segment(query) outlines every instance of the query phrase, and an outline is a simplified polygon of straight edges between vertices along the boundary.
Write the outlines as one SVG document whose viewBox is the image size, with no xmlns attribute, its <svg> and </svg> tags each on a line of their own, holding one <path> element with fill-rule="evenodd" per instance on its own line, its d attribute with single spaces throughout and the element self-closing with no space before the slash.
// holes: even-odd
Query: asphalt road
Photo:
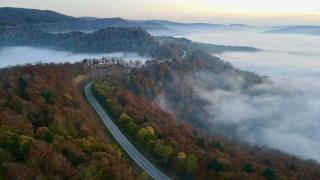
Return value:
<svg viewBox="0 0 320 180">
<path fill-rule="evenodd" d="M 92 90 L 91 92 L 92 82 L 89 82 L 85 87 L 85 94 L 88 100 L 100 117 L 105 125 L 106 125 L 108 129 L 117 141 L 122 147 L 137 164 L 147 173 L 153 178 L 157 180 L 169 180 L 170 178 L 164 174 L 159 170 L 152 164 L 141 154 L 138 151 L 128 140 L 121 132 L 113 122 L 93 95 Z"/>
</svg>

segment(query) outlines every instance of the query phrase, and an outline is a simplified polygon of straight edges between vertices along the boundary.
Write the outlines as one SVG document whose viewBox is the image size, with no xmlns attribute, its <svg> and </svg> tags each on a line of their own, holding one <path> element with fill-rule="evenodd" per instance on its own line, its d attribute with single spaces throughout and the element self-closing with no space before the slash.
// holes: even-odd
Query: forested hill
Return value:
<svg viewBox="0 0 320 180">
<path fill-rule="evenodd" d="M 204 84 L 205 87 L 211 89 L 228 89 L 233 88 L 235 82 L 239 79 L 241 80 L 241 89 L 245 91 L 247 89 L 252 86 L 263 82 L 264 78 L 254 73 L 240 70 L 233 67 L 228 63 L 215 56 L 213 56 L 206 52 L 191 48 L 186 50 L 182 47 L 174 44 L 169 45 L 161 45 L 158 52 L 163 56 L 157 55 L 162 59 L 148 62 L 146 65 L 139 69 L 132 70 L 127 79 L 121 79 L 117 80 L 118 84 L 122 82 L 124 87 L 138 95 L 158 104 L 164 109 L 187 121 L 197 127 L 202 128 L 205 130 L 208 124 L 207 120 L 208 118 L 206 108 L 207 102 L 200 98 L 196 92 L 195 94 L 195 89 L 198 84 Z M 185 57 L 181 54 L 185 53 Z"/>
<path fill-rule="evenodd" d="M 0 8 L 0 19 L 5 22 L 16 25 L 30 24 L 45 23 L 53 23 L 65 21 L 74 21 L 78 19 L 76 18 L 60 14 L 53 11 L 45 10 L 45 11 L 33 9 L 15 8 L 3 7 L 5 8 Z"/>
<path fill-rule="evenodd" d="M 317 164 L 300 160 L 275 151 L 233 143 L 225 139 L 203 133 L 193 125 L 203 124 L 202 116 L 193 116 L 203 112 L 202 103 L 193 92 L 192 88 L 188 82 L 188 77 L 193 77 L 200 72 L 206 72 L 220 81 L 225 82 L 221 77 L 228 75 L 235 77 L 242 77 L 245 82 L 244 88 L 253 84 L 260 83 L 262 79 L 255 74 L 235 69 L 229 64 L 205 52 L 188 48 L 184 48 L 175 44 L 163 44 L 156 48 L 158 53 L 154 61 L 150 61 L 141 68 L 130 68 L 126 66 L 116 65 L 89 67 L 85 64 L 66 64 L 58 65 L 52 64 L 6 68 L 0 70 L 0 179 L 71 179 L 145 179 L 146 174 L 135 170 L 123 152 L 108 137 L 102 125 L 91 110 L 79 91 L 81 82 L 90 79 L 100 79 L 94 82 L 93 87 L 94 93 L 114 121 L 146 157 L 152 157 L 153 162 L 157 164 L 176 179 L 305 179 L 315 179 L 320 176 L 319 166 Z M 162 96 L 167 101 L 168 109 L 156 100 Z M 225 84 L 219 84 L 223 88 L 230 88 Z M 205 83 L 211 82 L 206 79 L 199 79 Z M 164 111 L 173 108 L 177 112 Z"/>
<path fill-rule="evenodd" d="M 102 125 L 98 120 L 88 104 L 82 98 L 81 94 L 78 89 L 78 83 L 85 78 L 85 68 L 82 64 L 66 65 L 51 65 L 26 66 L 0 70 L 0 179 L 140 179 L 129 164 L 128 160 L 119 147 L 112 142 Z"/>
<path fill-rule="evenodd" d="M 25 46 L 46 47 L 50 47 L 54 48 L 68 51 L 85 53 L 86 52 L 117 52 L 121 51 L 128 52 L 139 52 L 140 54 L 144 54 L 152 51 L 158 44 L 153 37 L 146 32 L 138 28 L 106 28 L 92 33 L 74 32 L 67 33 L 63 34 L 53 34 L 40 31 L 33 30 L 25 28 L 2 28 L 0 31 L 0 46 Z"/>
<path fill-rule="evenodd" d="M 26 27 L 31 28 L 36 30 L 60 32 L 58 31 L 82 30 L 86 30 L 93 31 L 108 27 L 140 27 L 146 29 L 160 29 L 165 28 L 159 24 L 151 22 L 135 22 L 126 20 L 119 18 L 81 18 L 73 17 L 61 14 L 53 11 L 45 10 L 30 9 L 20 8 L 14 8 L 6 7 L 4 8 L 0 8 L 0 21 L 9 24 L 19 27 Z"/>
<path fill-rule="evenodd" d="M 243 90 L 254 84 L 262 83 L 263 79 L 255 74 L 235 69 L 229 64 L 207 53 L 197 50 L 188 50 L 184 58 L 180 57 L 184 50 L 172 44 L 171 47 L 166 46 L 161 48 L 167 58 L 163 57 L 149 62 L 141 68 L 136 68 L 120 73 L 109 73 L 103 78 L 94 82 L 93 87 L 95 95 L 121 129 L 139 146 L 155 158 L 158 165 L 177 174 L 182 179 L 266 179 L 270 180 L 281 179 L 311 179 L 320 176 L 319 166 L 309 162 L 302 161 L 276 151 L 238 144 L 216 136 L 206 134 L 197 127 L 202 128 L 206 126 L 206 114 L 204 106 L 206 102 L 197 96 L 189 81 L 206 72 L 204 78 L 198 77 L 197 82 L 205 84 L 209 88 L 233 88 L 227 85 L 229 80 L 235 82 L 233 78 L 243 79 Z M 213 79 L 220 83 L 213 84 Z M 98 69 L 103 72 L 103 67 Z M 111 71 L 107 68 L 106 73 Z"/>
<path fill-rule="evenodd" d="M 205 51 L 211 53 L 221 53 L 227 51 L 237 51 L 254 52 L 259 50 L 255 48 L 243 46 L 228 46 L 208 44 L 193 42 L 187 39 L 170 37 L 154 37 L 145 31 L 139 28 L 105 28 L 91 33 L 75 32 L 56 34 L 49 33 L 28 28 L 13 27 L 9 25 L 0 27 L 0 47 L 9 46 L 24 46 L 47 47 L 68 51 L 86 53 L 84 52 L 93 53 L 103 53 L 123 51 L 124 52 L 137 52 L 142 55 L 147 55 L 155 57 L 169 57 L 162 54 L 172 50 L 165 50 L 164 47 L 170 44 L 187 49 L 195 49 Z M 170 46 L 172 49 L 174 46 Z"/>
<path fill-rule="evenodd" d="M 274 28 L 273 30 L 267 31 L 265 32 L 268 33 L 282 34 L 286 33 L 295 34 L 300 34 L 311 35 L 320 36 L 320 26 L 303 25 L 299 25 L 297 26 L 290 26 Z"/>
<path fill-rule="evenodd" d="M 168 36 L 170 37 L 157 37 L 158 41 L 161 43 L 170 43 L 175 44 L 186 47 L 191 48 L 192 48 L 204 51 L 211 53 L 222 53 L 226 51 L 231 51 L 250 52 L 255 52 L 260 50 L 258 49 L 253 47 L 243 46 L 228 46 L 222 45 L 208 44 L 204 43 L 194 42 L 188 39 L 184 38 L 178 38 L 172 37 Z"/>
</svg>

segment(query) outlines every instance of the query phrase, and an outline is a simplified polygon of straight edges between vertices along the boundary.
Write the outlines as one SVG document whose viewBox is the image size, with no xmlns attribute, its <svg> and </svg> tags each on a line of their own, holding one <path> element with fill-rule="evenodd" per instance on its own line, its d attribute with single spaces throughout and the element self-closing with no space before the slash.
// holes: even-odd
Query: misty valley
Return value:
<svg viewBox="0 0 320 180">
<path fill-rule="evenodd" d="M 25 172 L 19 177 L 65 179 L 189 179 L 315 179 L 320 178 L 320 51 L 319 26 L 254 26 L 242 24 L 181 23 L 161 20 L 128 20 L 117 18 L 77 18 L 50 11 L 14 8 L 0 8 L 0 179 L 19 179 L 16 172 Z M 107 124 L 108 119 L 113 122 L 130 144 L 123 145 Z M 140 66 L 128 66 L 137 60 Z M 140 160 L 134 159 L 142 155 L 147 158 Z M 113 59 L 121 59 L 121 64 Z"/>
<path fill-rule="evenodd" d="M 136 53 L 126 53 L 122 52 L 108 53 L 75 53 L 64 51 L 47 48 L 41 48 L 22 46 L 15 47 L 5 47 L 0 50 L 0 59 L 1 63 L 0 67 L 4 68 L 10 66 L 29 64 L 46 63 L 72 63 L 79 62 L 85 59 L 101 59 L 102 57 L 109 58 L 121 58 L 127 61 L 132 60 L 138 60 L 144 63 L 150 59 L 149 57 L 145 57 L 141 56 Z"/>
</svg>

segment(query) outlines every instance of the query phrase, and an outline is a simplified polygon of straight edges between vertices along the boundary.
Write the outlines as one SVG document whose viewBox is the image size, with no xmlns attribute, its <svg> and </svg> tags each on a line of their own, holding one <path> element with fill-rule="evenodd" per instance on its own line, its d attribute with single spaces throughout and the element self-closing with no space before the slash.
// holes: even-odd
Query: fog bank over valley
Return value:
<svg viewBox="0 0 320 180">
<path fill-rule="evenodd" d="M 122 58 L 125 60 L 139 60 L 144 63 L 151 58 L 139 56 L 137 53 L 125 53 L 121 52 L 113 53 L 73 53 L 69 52 L 45 48 L 38 48 L 22 46 L 17 47 L 10 47 L 0 48 L 0 68 L 17 65 L 21 65 L 29 63 L 33 64 L 41 62 L 42 63 L 62 63 L 67 62 L 71 63 L 80 61 L 87 58 L 100 58 L 104 57 L 111 58 L 111 57 L 118 58 Z"/>
<path fill-rule="evenodd" d="M 208 120 L 210 125 L 206 128 L 209 132 L 255 145 L 267 146 L 307 159 L 313 159 L 320 162 L 320 79 L 320 40 L 318 36 L 291 34 L 281 34 L 261 33 L 267 30 L 241 26 L 233 26 L 225 28 L 221 27 L 215 30 L 203 29 L 177 29 L 161 31 L 148 31 L 155 35 L 169 35 L 188 38 L 194 41 L 213 44 L 254 47 L 263 50 L 255 52 L 227 52 L 216 55 L 229 62 L 235 67 L 240 69 L 254 72 L 262 76 L 268 76 L 268 82 L 244 89 L 244 79 L 227 74 L 221 75 L 209 74 L 205 72 L 201 72 L 190 78 L 189 82 L 199 97 L 209 103 L 204 107 L 210 116 Z M 87 58 L 115 57 L 145 62 L 151 58 L 139 56 L 135 53 L 115 53 L 93 54 L 72 53 L 64 51 L 58 51 L 51 49 L 28 47 L 6 47 L 0 49 L 0 68 L 21 64 L 42 62 L 47 63 L 77 62 Z"/>
<path fill-rule="evenodd" d="M 243 79 L 236 77 L 224 76 L 226 77 L 216 77 L 212 74 L 200 73 L 190 81 L 198 95 L 204 100 L 210 101 L 206 108 L 211 117 L 209 120 L 212 126 L 208 128 L 210 132 L 219 134 L 230 138 L 257 145 L 266 146 L 277 149 L 290 154 L 296 155 L 305 159 L 313 159 L 320 162 L 320 90 L 320 39 L 316 36 L 291 34 L 273 34 L 263 33 L 251 31 L 214 31 L 197 33 L 190 33 L 185 35 L 192 40 L 207 43 L 233 45 L 243 45 L 250 46 L 262 49 L 263 51 L 249 53 L 245 52 L 227 52 L 216 55 L 229 62 L 234 66 L 241 69 L 251 71 L 263 76 L 268 76 L 270 82 L 253 86 L 247 90 L 243 90 Z M 222 82 L 224 89 L 213 89 L 207 87 L 213 84 L 220 86 Z"/>
</svg>

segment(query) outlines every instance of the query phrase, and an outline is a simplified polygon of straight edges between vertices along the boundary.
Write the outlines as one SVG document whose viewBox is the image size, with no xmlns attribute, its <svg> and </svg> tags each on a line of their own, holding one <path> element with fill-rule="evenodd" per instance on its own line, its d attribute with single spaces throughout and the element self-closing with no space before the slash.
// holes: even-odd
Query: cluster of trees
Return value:
<svg viewBox="0 0 320 180">
<path fill-rule="evenodd" d="M 167 53 L 171 58 L 164 61 L 161 60 L 151 61 L 141 68 L 132 70 L 130 74 L 122 83 L 126 89 L 132 91 L 136 94 L 145 98 L 151 101 L 158 101 L 158 97 L 162 94 L 170 106 L 172 112 L 181 118 L 190 122 L 199 127 L 206 127 L 206 119 L 208 118 L 205 113 L 205 108 L 206 102 L 198 97 L 190 83 L 190 78 L 194 78 L 197 73 L 207 73 L 218 76 L 224 77 L 231 74 L 235 76 L 243 78 L 248 87 L 253 84 L 260 83 L 264 80 L 257 75 L 253 73 L 238 70 L 234 68 L 228 63 L 221 60 L 219 58 L 198 50 L 186 49 L 187 54 L 183 59 L 181 55 L 183 50 L 181 47 L 173 45 L 162 45 L 171 53 Z M 212 87 L 215 88 L 222 88 L 220 87 Z"/>
<path fill-rule="evenodd" d="M 96 52 L 102 53 L 115 52 L 137 52 L 143 55 L 149 53 L 155 48 L 159 46 L 155 39 L 149 34 L 145 31 L 141 29 L 137 28 L 107 28 L 91 33 L 73 32 L 62 34 L 53 34 L 35 30 L 24 28 L 17 27 L 12 29 L 0 29 L 0 46 L 10 46 L 25 45 L 32 46 L 49 47 L 75 52 L 82 52 L 80 53 L 89 52 L 91 53 Z"/>
<path fill-rule="evenodd" d="M 139 29 L 108 28 L 89 34 L 75 32 L 55 35 L 37 31 L 16 29 L 0 30 L 0 45 L 19 45 L 50 46 L 66 50 L 88 52 L 135 51 L 143 54 L 147 53 L 158 59 L 140 68 L 133 68 L 128 75 L 126 68 L 111 66 L 104 72 L 104 68 L 87 68 L 86 64 L 42 65 L 17 67 L 0 70 L 0 178 L 10 179 L 23 178 L 37 179 L 46 178 L 66 179 L 70 178 L 81 179 L 134 179 L 143 177 L 133 171 L 121 150 L 109 139 L 102 126 L 91 111 L 78 90 L 80 80 L 105 75 L 101 81 L 95 81 L 93 88 L 95 95 L 122 130 L 140 147 L 153 157 L 159 165 L 183 179 L 315 179 L 320 176 L 319 166 L 313 163 L 301 161 L 274 151 L 236 144 L 224 139 L 204 134 L 189 125 L 185 120 L 201 127 L 205 116 L 203 109 L 204 102 L 195 96 L 186 78 L 198 72 L 206 71 L 217 74 L 230 73 L 243 77 L 248 86 L 263 81 L 255 74 L 234 69 L 231 65 L 205 52 L 175 44 L 158 44 L 149 34 Z M 154 103 L 160 95 L 165 95 L 174 114 L 166 112 Z"/>
<path fill-rule="evenodd" d="M 130 67 L 135 68 L 141 67 L 142 66 L 142 62 L 139 60 L 131 60 L 131 59 L 127 61 L 122 58 L 109 58 L 103 57 L 100 59 L 95 59 L 97 58 L 89 59 L 85 59 L 84 58 L 83 63 L 87 64 L 87 66 L 91 67 L 103 65 L 114 65 L 112 64 L 118 65 Z"/>
<path fill-rule="evenodd" d="M 93 84 L 93 89 L 95 95 L 120 127 L 124 131 L 142 147 L 155 157 L 157 163 L 163 167 L 169 169 L 173 167 L 175 172 L 193 177 L 193 174 L 198 167 L 199 162 L 197 156 L 194 152 L 198 148 L 186 147 L 182 142 L 178 142 L 174 137 L 169 136 L 169 134 L 174 133 L 180 134 L 177 130 L 179 127 L 172 126 L 171 124 L 165 124 L 170 120 L 171 116 L 152 105 L 135 96 L 131 93 L 114 87 L 110 84 L 106 85 L 101 81 L 95 81 Z M 160 121 L 164 121 L 165 125 L 159 126 Z M 190 128 L 188 127 L 183 127 L 186 125 L 181 124 L 180 128 Z M 191 131 L 190 138 L 194 138 Z M 184 136 L 179 138 L 183 140 Z M 170 132 L 166 132 L 166 130 L 170 130 Z"/>
<path fill-rule="evenodd" d="M 164 28 L 162 25 L 155 22 L 150 22 L 142 21 L 144 22 L 131 21 L 119 18 L 104 18 L 82 17 L 73 17 L 61 14 L 57 12 L 45 10 L 29 9 L 22 8 L 0 7 L 0 20 L 6 23 L 12 24 L 16 26 L 30 28 L 44 31 L 55 32 L 60 32 L 73 30 L 88 31 L 92 31 L 101 29 L 107 27 L 141 27 L 145 29 L 160 29 Z"/>
<path fill-rule="evenodd" d="M 123 152 L 109 139 L 102 125 L 91 111 L 89 106 L 83 99 L 77 88 L 79 80 L 92 74 L 92 68 L 87 69 L 85 64 L 71 64 L 57 65 L 49 64 L 43 65 L 16 67 L 0 70 L 0 177 L 5 179 L 28 178 L 35 178 L 114 179 L 137 179 L 145 177 L 145 173 L 141 173 L 134 171 Z M 144 150 L 154 157 L 156 163 L 168 171 L 178 175 L 177 178 L 186 179 L 213 179 L 217 178 L 234 179 L 258 179 L 293 178 L 315 179 L 320 176 L 318 166 L 312 163 L 304 162 L 277 152 L 263 150 L 258 148 L 235 144 L 223 139 L 203 134 L 175 116 L 166 112 L 142 96 L 137 96 L 133 91 L 129 91 L 126 82 L 129 75 L 119 75 L 120 71 L 115 77 L 111 73 L 101 81 L 95 81 L 94 90 L 96 96 L 122 130 Z"/>
<path fill-rule="evenodd" d="M 214 179 L 218 178 L 231 179 L 267 179 L 300 178 L 313 179 L 320 176 L 319 166 L 311 162 L 302 161 L 277 151 L 233 143 L 225 139 L 207 135 L 191 127 L 185 120 L 199 127 L 205 126 L 205 116 L 203 106 L 205 102 L 196 97 L 187 81 L 190 76 L 203 71 L 217 74 L 230 73 L 243 77 L 247 83 L 245 87 L 262 82 L 262 78 L 253 73 L 238 70 L 218 58 L 197 50 L 187 49 L 187 57 L 181 58 L 182 48 L 175 45 L 164 45 L 162 47 L 170 59 L 149 61 L 144 67 L 133 69 L 129 74 L 115 75 L 109 74 L 99 81 L 95 82 L 93 87 L 96 96 L 118 125 L 135 141 L 155 157 L 160 166 L 176 173 L 183 179 Z M 161 108 L 155 102 L 164 95 L 166 97 L 167 103 L 173 113 L 166 112 Z"/>
<path fill-rule="evenodd" d="M 107 77 L 103 80 L 95 81 L 93 85 L 94 94 L 119 126 L 133 141 L 138 143 L 137 146 L 141 146 L 153 156 L 158 164 L 165 169 L 177 174 L 181 179 L 213 179 L 217 178 L 234 179 L 260 179 L 303 178 L 314 178 L 320 176 L 319 167 L 311 163 L 307 163 L 271 150 L 263 150 L 258 148 L 235 144 L 223 139 L 205 135 L 190 126 L 176 117 L 164 111 L 153 103 L 148 102 L 145 98 L 137 96 L 132 92 L 125 89 L 119 82 L 111 77 Z"/>
<path fill-rule="evenodd" d="M 0 70 L 0 179 L 115 179 L 136 179 L 139 174 L 130 167 L 127 159 L 122 152 L 109 138 L 103 127 L 96 118 L 94 114 L 82 97 L 74 80 L 81 73 L 85 72 L 85 66 L 81 64 L 71 65 L 66 64 L 62 65 L 44 65 L 17 67 Z"/>
<path fill-rule="evenodd" d="M 196 49 L 204 51 L 211 53 L 222 53 L 227 51 L 231 51 L 250 52 L 254 52 L 259 50 L 257 49 L 252 47 L 244 46 L 230 46 L 220 45 L 208 44 L 204 43 L 192 42 L 191 40 L 184 38 L 177 38 L 169 36 L 165 37 L 159 37 L 157 38 L 160 43 L 165 43 L 176 44 L 184 47 Z"/>
</svg>

